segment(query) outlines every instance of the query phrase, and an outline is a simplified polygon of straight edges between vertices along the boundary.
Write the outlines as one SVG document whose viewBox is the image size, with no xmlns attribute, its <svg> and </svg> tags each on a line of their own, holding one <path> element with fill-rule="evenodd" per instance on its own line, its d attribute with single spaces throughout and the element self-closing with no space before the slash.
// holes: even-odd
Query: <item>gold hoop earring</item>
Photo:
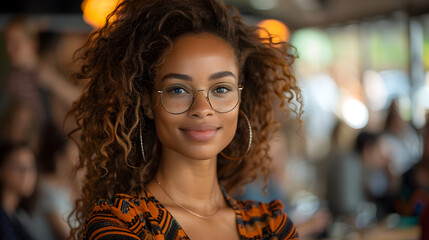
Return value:
<svg viewBox="0 0 429 240">
<path fill-rule="evenodd" d="M 246 114 L 241 110 L 239 110 L 239 113 L 243 116 L 246 121 L 248 127 L 249 133 L 249 140 L 248 145 L 246 151 L 243 155 L 238 157 L 234 157 L 228 156 L 222 152 L 220 152 L 221 156 L 222 156 L 227 159 L 233 161 L 242 160 L 247 154 L 250 150 L 252 142 L 252 129 L 251 124 Z"/>
<path fill-rule="evenodd" d="M 139 124 L 140 141 L 140 145 L 143 159 L 143 162 L 146 163 L 146 160 L 144 150 L 143 139 L 142 134 L 141 121 Z"/>
</svg>

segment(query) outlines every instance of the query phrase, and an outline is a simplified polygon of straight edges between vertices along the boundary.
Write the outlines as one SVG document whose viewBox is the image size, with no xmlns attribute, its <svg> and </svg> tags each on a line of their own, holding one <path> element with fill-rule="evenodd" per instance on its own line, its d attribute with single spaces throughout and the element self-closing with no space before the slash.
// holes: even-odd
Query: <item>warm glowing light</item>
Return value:
<svg viewBox="0 0 429 240">
<path fill-rule="evenodd" d="M 289 30 L 285 24 L 280 21 L 272 19 L 266 19 L 258 24 L 258 26 L 266 29 L 268 31 L 263 30 L 259 32 L 260 37 L 263 38 L 267 38 L 269 37 L 267 31 L 273 36 L 273 43 L 284 42 L 282 41 L 287 42 L 289 39 L 290 35 Z"/>
<path fill-rule="evenodd" d="M 83 12 L 83 17 L 84 21 L 95 28 L 99 28 L 105 25 L 107 16 L 112 12 L 121 0 L 84 0 L 82 3 L 81 7 Z"/>
<path fill-rule="evenodd" d="M 342 110 L 342 115 L 344 119 L 345 122 L 351 127 L 355 129 L 360 129 L 364 127 L 368 124 L 369 117 L 369 113 L 367 108 L 363 103 L 356 99 L 350 98 L 343 103 Z"/>
</svg>

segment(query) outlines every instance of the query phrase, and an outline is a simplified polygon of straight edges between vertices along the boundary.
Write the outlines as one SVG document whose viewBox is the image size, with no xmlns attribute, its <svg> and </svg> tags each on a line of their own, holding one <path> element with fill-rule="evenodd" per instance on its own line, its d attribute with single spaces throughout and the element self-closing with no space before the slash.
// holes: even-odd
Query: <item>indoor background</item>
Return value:
<svg viewBox="0 0 429 240">
<path fill-rule="evenodd" d="M 429 0 L 224 0 L 227 4 L 237 7 L 247 23 L 264 27 L 277 38 L 294 46 L 297 57 L 294 71 L 301 87 L 304 101 L 302 118 L 304 125 L 299 125 L 295 116 L 276 113 L 276 118 L 281 124 L 278 134 L 271 143 L 272 173 L 263 195 L 264 180 L 260 179 L 235 194 L 237 198 L 263 200 L 282 199 L 287 213 L 297 225 L 303 239 L 420 239 L 425 206 L 429 204 L 429 168 L 424 166 L 429 160 Z M 65 136 L 73 127 L 73 121 L 64 119 L 70 106 L 79 96 L 85 84 L 70 81 L 71 74 L 79 70 L 79 62 L 73 62 L 73 53 L 82 46 L 90 32 L 104 24 L 106 14 L 117 4 L 117 0 L 15 0 L 2 3 L 0 10 L 0 137 L 11 141 L 28 140 L 36 151 L 41 180 L 36 184 L 43 186 L 55 183 L 51 191 L 64 191 L 63 197 L 52 202 L 62 222 L 69 212 L 78 193 L 81 172 L 74 176 L 69 174 L 77 158 L 76 148 Z M 36 239 L 63 239 L 67 234 L 68 226 L 46 226 L 23 210 L 18 216 L 24 224 L 29 226 Z M 14 18 L 27 18 L 30 23 L 26 31 L 32 36 L 29 40 L 17 34 L 13 40 L 6 35 L 7 23 Z M 37 69 L 32 72 L 19 72 L 13 58 L 37 59 Z M 13 47 L 8 47 L 8 41 L 25 46 L 30 49 L 14 52 Z M 35 43 L 33 57 L 29 41 Z M 40 229 L 46 229 L 46 236 L 39 233 Z M 42 193 L 47 189 L 37 186 Z M 38 209 L 49 208 L 41 204 Z"/>
</svg>

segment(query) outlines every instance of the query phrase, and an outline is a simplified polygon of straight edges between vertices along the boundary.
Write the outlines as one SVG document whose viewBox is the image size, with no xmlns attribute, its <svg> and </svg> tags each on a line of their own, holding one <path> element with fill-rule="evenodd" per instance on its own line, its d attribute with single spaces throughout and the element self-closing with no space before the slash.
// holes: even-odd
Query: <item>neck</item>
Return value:
<svg viewBox="0 0 429 240">
<path fill-rule="evenodd" d="M 179 156 L 175 153 L 164 152 L 162 155 L 160 166 L 156 175 L 156 178 L 160 183 L 163 189 L 176 201 L 182 203 L 186 203 L 197 208 L 212 208 L 219 207 L 220 202 L 223 202 L 223 196 L 218 183 L 216 167 L 217 162 L 216 157 L 205 160 L 197 160 L 185 158 L 184 156 Z"/>
<path fill-rule="evenodd" d="M 2 199 L 2 205 L 6 213 L 10 216 L 14 214 L 19 203 L 19 197 L 15 194 L 9 191 L 5 190 L 3 190 Z"/>
</svg>

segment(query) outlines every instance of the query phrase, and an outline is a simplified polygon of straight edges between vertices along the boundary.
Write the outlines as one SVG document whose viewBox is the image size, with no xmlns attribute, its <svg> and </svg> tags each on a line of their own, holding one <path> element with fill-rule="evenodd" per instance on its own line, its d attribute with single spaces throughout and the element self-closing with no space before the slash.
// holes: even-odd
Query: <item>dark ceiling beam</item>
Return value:
<svg viewBox="0 0 429 240">
<path fill-rule="evenodd" d="M 279 6 L 272 10 L 259 11 L 251 7 L 248 0 L 225 0 L 227 4 L 236 5 L 243 13 L 254 16 L 258 19 L 269 18 L 274 18 L 285 22 L 292 31 L 302 28 L 313 27 L 326 27 L 342 25 L 375 19 L 389 17 L 396 12 L 403 12 L 411 17 L 418 16 L 429 13 L 429 0 L 363 0 L 359 1 L 353 0 L 318 0 L 320 8 L 318 10 L 306 11 L 300 8 L 294 0 L 279 0 Z"/>
</svg>

